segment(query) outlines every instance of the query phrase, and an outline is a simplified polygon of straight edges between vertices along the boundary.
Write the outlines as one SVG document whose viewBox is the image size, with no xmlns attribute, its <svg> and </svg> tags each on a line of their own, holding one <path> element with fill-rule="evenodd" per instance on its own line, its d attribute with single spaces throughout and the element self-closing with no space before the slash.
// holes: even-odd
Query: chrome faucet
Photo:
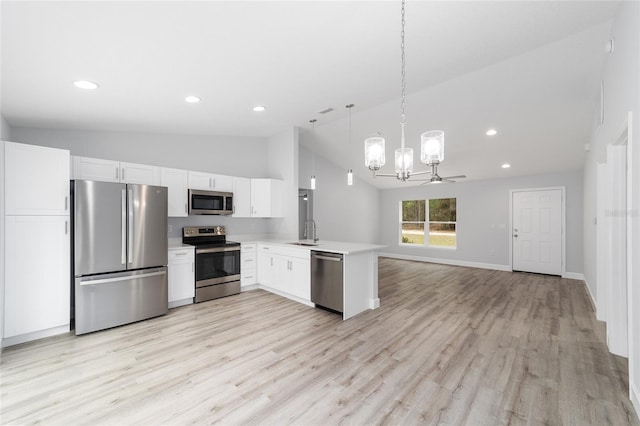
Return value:
<svg viewBox="0 0 640 426">
<path fill-rule="evenodd" d="M 308 239 L 308 234 L 307 232 L 308 228 L 307 224 L 310 223 L 312 224 L 312 237 L 314 242 L 317 242 L 319 239 L 317 235 L 317 226 L 316 222 L 312 219 L 310 219 L 305 221 L 304 230 L 304 237 Z"/>
</svg>

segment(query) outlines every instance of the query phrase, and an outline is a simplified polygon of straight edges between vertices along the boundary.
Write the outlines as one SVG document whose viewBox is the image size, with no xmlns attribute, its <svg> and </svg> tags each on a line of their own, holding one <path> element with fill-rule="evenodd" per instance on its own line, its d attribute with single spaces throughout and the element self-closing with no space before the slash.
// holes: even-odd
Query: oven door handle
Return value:
<svg viewBox="0 0 640 426">
<path fill-rule="evenodd" d="M 196 254 L 200 254 L 213 253 L 219 252 L 236 251 L 240 251 L 240 247 L 238 246 L 235 246 L 231 247 L 221 247 L 201 249 L 196 248 Z"/>
</svg>

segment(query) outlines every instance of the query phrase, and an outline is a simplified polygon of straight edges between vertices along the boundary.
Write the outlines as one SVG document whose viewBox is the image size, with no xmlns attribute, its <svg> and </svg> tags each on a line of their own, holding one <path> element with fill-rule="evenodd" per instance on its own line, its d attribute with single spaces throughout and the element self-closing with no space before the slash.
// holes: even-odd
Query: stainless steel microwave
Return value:
<svg viewBox="0 0 640 426">
<path fill-rule="evenodd" d="M 229 192 L 222 192 L 188 189 L 188 195 L 189 215 L 231 215 L 233 212 L 233 194 Z"/>
</svg>

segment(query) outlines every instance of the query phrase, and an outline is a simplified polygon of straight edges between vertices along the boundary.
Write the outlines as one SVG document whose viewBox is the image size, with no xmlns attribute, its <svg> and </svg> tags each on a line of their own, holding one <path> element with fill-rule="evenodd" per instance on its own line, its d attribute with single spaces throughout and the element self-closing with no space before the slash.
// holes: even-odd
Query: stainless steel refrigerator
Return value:
<svg viewBox="0 0 640 426">
<path fill-rule="evenodd" d="M 75 321 L 75 334 L 83 334 L 166 314 L 168 307 L 167 265 L 168 261 L 167 222 L 167 187 L 74 180 L 72 184 L 73 209 L 72 226 L 73 255 L 72 259 Z"/>
</svg>

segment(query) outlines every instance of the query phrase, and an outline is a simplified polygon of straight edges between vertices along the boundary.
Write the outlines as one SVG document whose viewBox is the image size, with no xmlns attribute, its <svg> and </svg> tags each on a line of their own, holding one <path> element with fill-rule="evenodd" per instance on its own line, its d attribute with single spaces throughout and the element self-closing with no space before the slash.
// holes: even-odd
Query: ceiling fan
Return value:
<svg viewBox="0 0 640 426">
<path fill-rule="evenodd" d="M 442 177 L 437 174 L 437 169 L 438 163 L 430 164 L 431 170 L 429 173 L 432 177 L 428 179 L 416 179 L 416 181 L 426 181 L 420 185 L 446 182 L 453 183 L 457 182 L 454 179 L 466 178 L 466 175 L 461 175 Z"/>
</svg>

